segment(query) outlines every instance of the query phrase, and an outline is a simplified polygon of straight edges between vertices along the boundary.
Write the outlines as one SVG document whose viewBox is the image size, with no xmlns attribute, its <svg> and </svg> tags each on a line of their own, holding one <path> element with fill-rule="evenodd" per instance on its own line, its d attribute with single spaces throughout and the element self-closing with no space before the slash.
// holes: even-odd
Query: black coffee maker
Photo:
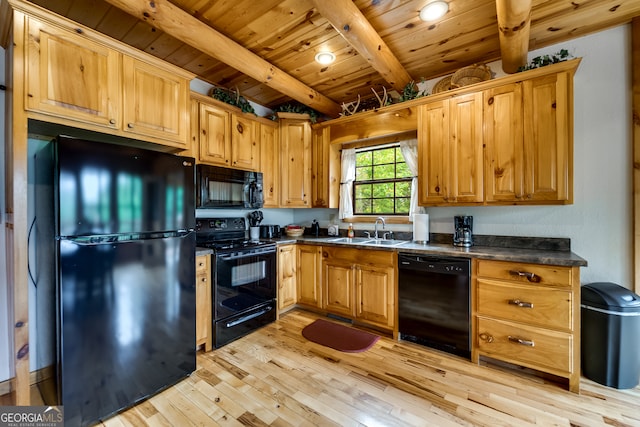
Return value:
<svg viewBox="0 0 640 427">
<path fill-rule="evenodd" d="M 471 247 L 473 244 L 473 235 L 472 231 L 473 227 L 473 216 L 454 216 L 454 231 L 453 242 L 454 246 L 467 247 Z"/>
</svg>

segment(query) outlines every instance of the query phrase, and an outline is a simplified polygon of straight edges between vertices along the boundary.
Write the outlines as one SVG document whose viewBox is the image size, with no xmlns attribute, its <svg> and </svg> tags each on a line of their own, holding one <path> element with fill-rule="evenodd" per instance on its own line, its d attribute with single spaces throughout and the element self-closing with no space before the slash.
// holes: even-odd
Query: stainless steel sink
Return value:
<svg viewBox="0 0 640 427">
<path fill-rule="evenodd" d="M 337 237 L 339 238 L 328 239 L 327 242 L 334 243 L 363 244 L 372 240 L 373 239 L 362 237 L 356 237 L 352 238 L 344 237 Z"/>
<path fill-rule="evenodd" d="M 358 244 L 360 245 L 383 246 L 399 246 L 409 242 L 404 240 L 382 239 L 375 239 L 363 237 L 356 237 L 352 238 L 344 237 L 337 237 L 339 238 L 328 239 L 327 242 L 330 243 Z"/>
<path fill-rule="evenodd" d="M 399 246 L 409 242 L 404 240 L 400 240 L 388 239 L 390 240 L 382 239 L 372 239 L 370 240 L 362 243 L 367 245 L 382 246 Z"/>
</svg>

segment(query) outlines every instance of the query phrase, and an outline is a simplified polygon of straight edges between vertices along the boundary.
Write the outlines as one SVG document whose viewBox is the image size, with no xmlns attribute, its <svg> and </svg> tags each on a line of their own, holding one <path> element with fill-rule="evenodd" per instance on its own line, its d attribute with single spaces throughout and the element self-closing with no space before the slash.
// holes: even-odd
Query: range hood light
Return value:
<svg viewBox="0 0 640 427">
<path fill-rule="evenodd" d="M 335 61 L 336 57 L 334 53 L 326 51 L 322 52 L 320 52 L 316 54 L 315 59 L 319 64 L 326 65 L 330 64 Z"/>
<path fill-rule="evenodd" d="M 423 7 L 420 11 L 419 17 L 423 21 L 432 21 L 440 18 L 444 16 L 447 12 L 449 8 L 446 1 L 437 0 L 429 3 Z"/>
</svg>

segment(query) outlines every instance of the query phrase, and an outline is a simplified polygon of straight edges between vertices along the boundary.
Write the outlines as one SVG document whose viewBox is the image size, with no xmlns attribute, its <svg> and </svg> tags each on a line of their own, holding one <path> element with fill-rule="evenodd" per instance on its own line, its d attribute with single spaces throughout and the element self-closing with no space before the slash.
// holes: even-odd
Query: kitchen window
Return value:
<svg viewBox="0 0 640 427">
<path fill-rule="evenodd" d="M 410 209 L 412 180 L 413 176 L 406 163 L 399 144 L 381 146 L 356 150 L 355 167 L 355 179 L 353 186 L 352 198 L 354 215 L 409 215 Z"/>
</svg>

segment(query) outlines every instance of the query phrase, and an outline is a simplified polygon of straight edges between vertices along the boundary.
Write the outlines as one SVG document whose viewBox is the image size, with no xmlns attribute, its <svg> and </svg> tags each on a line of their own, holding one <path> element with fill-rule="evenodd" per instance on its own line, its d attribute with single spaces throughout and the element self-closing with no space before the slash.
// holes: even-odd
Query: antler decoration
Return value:
<svg viewBox="0 0 640 427">
<path fill-rule="evenodd" d="M 386 87 L 383 86 L 383 95 L 382 100 L 380 97 L 374 89 L 372 87 L 371 89 L 378 101 L 380 105 L 380 108 L 384 107 L 387 103 L 388 99 L 388 93 L 387 95 Z"/>
<path fill-rule="evenodd" d="M 356 113 L 361 101 L 361 98 L 359 94 L 358 96 L 358 100 L 356 101 L 351 102 L 347 104 L 343 103 L 342 106 L 342 113 L 340 113 L 340 116 L 345 116 L 352 115 Z"/>
</svg>

